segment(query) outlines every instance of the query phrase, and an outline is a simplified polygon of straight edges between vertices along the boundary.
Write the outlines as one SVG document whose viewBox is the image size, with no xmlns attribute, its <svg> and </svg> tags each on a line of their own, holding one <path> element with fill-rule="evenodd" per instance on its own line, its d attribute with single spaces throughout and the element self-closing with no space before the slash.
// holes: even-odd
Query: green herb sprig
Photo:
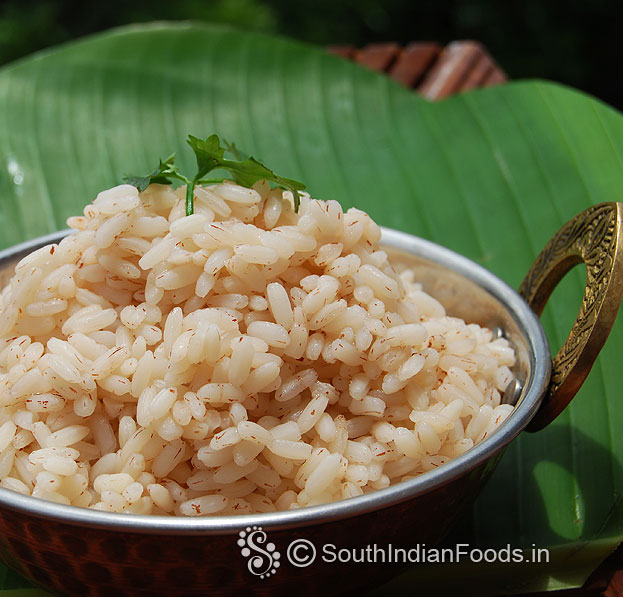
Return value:
<svg viewBox="0 0 623 597">
<path fill-rule="evenodd" d="M 217 182 L 225 179 L 205 179 L 207 175 L 215 169 L 224 169 L 230 173 L 233 181 L 242 186 L 250 187 L 259 180 L 267 180 L 293 193 L 295 211 L 299 211 L 300 199 L 299 191 L 306 189 L 305 185 L 295 180 L 281 177 L 252 157 L 245 157 L 235 145 L 224 140 L 226 147 L 222 147 L 218 136 L 214 134 L 203 140 L 189 134 L 187 142 L 195 154 L 197 165 L 197 171 L 193 178 L 188 178 L 180 172 L 175 164 L 175 154 L 170 155 L 166 160 L 160 160 L 159 165 L 152 173 L 144 176 L 127 176 L 123 178 L 124 182 L 134 186 L 143 192 L 151 183 L 172 184 L 174 180 L 178 180 L 186 184 L 186 215 L 192 215 L 194 211 L 194 189 L 197 184 L 205 184 Z M 236 159 L 232 160 L 225 158 L 225 151 L 229 151 Z"/>
</svg>

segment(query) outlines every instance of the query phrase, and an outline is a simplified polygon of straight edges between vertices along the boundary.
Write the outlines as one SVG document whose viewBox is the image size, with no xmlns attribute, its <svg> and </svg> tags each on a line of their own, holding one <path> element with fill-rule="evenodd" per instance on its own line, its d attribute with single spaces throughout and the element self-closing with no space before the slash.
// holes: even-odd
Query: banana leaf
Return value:
<svg viewBox="0 0 623 597">
<path fill-rule="evenodd" d="M 3 247 L 65 227 L 65 218 L 78 213 L 102 189 L 118 184 L 123 174 L 150 172 L 159 159 L 176 150 L 183 172 L 192 170 L 193 156 L 183 142 L 189 132 L 203 138 L 215 131 L 284 176 L 305 181 L 312 195 L 365 209 L 381 224 L 428 238 L 479 262 L 516 288 L 548 238 L 569 218 L 593 203 L 623 200 L 623 117 L 594 98 L 550 82 L 524 81 L 463 94 L 432 104 L 388 79 L 305 44 L 282 38 L 195 24 L 156 24 L 122 28 L 36 55 L 0 69 L 0 243 Z M 537 434 L 523 433 L 506 452 L 493 477 L 450 542 L 464 541 L 475 547 L 549 548 L 552 559 L 548 565 L 467 563 L 418 566 L 416 583 L 413 568 L 391 583 L 384 590 L 434 587 L 437 595 L 456 587 L 477 586 L 480 594 L 578 586 L 623 538 L 623 434 L 617 433 L 623 418 L 623 366 L 623 322 L 619 319 L 607 345 L 573 404 L 550 426 Z M 542 319 L 554 350 L 562 343 L 577 313 L 584 282 L 580 270 L 569 275 L 553 296 Z M 0 575 L 5 590 L 28 587 L 28 582 L 3 568 Z"/>
</svg>

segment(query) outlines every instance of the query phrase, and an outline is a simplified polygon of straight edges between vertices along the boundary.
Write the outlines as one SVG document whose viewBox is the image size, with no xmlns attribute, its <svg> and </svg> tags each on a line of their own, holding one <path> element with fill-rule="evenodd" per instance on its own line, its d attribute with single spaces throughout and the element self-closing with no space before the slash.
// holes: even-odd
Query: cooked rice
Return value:
<svg viewBox="0 0 623 597">
<path fill-rule="evenodd" d="M 381 231 L 365 212 L 302 196 L 299 213 L 294 213 L 291 194 L 258 182 L 252 190 L 227 182 L 195 190 L 195 215 L 184 216 L 184 190 L 154 184 L 142 193 L 125 184 L 100 193 L 81 216 L 68 219 L 75 233 L 22 259 L 0 298 L 0 487 L 56 502 L 107 511 L 188 516 L 264 512 L 303 507 L 361 495 L 419 475 L 455 458 L 492 433 L 513 410 L 500 396 L 513 376 L 514 352 L 504 338 L 493 338 L 491 331 L 446 315 L 443 306 L 423 292 L 409 269 L 397 275 L 380 245 Z"/>
</svg>

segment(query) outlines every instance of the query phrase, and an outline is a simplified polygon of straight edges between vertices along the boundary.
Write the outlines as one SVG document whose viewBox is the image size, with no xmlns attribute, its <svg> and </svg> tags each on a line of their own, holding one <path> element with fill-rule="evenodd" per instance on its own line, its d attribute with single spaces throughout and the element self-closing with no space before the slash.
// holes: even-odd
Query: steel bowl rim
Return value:
<svg viewBox="0 0 623 597">
<path fill-rule="evenodd" d="M 530 375 L 525 384 L 522 398 L 511 415 L 494 434 L 462 455 L 437 469 L 423 474 L 414 479 L 363 495 L 322 505 L 291 510 L 247 515 L 211 516 L 193 518 L 155 515 L 118 514 L 59 504 L 0 488 L 0 506 L 32 516 L 78 526 L 147 534 L 227 535 L 236 533 L 247 526 L 259 525 L 266 529 L 300 528 L 344 519 L 383 509 L 406 501 L 446 484 L 483 464 L 513 440 L 527 425 L 537 412 L 550 380 L 551 364 L 549 344 L 538 318 L 521 297 L 505 282 L 475 262 L 433 242 L 388 228 L 383 228 L 382 244 L 401 249 L 454 271 L 476 283 L 504 305 L 528 341 L 530 350 Z M 0 251 L 0 265 L 50 243 L 58 242 L 71 231 L 63 230 Z"/>
</svg>

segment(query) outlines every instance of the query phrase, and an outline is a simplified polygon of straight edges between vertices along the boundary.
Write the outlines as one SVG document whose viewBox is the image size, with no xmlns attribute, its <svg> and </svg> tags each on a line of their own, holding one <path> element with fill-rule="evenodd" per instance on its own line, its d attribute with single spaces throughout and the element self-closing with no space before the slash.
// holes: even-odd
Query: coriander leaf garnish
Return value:
<svg viewBox="0 0 623 597">
<path fill-rule="evenodd" d="M 199 171 L 193 182 L 196 183 L 212 169 L 221 168 L 229 171 L 234 181 L 243 186 L 250 187 L 259 180 L 267 180 L 293 192 L 295 212 L 300 204 L 300 197 L 297 191 L 305 189 L 305 185 L 297 181 L 278 176 L 272 171 L 252 157 L 242 161 L 229 160 L 224 158 L 225 149 L 221 145 L 217 135 L 213 134 L 204 141 L 190 134 L 187 142 L 193 150 L 196 156 Z M 231 152 L 239 152 L 234 144 L 228 144 Z"/>
<path fill-rule="evenodd" d="M 243 159 L 243 155 L 234 144 L 224 140 L 226 147 L 222 147 L 218 136 L 214 134 L 203 140 L 199 138 L 189 135 L 187 142 L 195 154 L 197 165 L 197 171 L 194 177 L 190 179 L 180 173 L 175 164 L 175 153 L 160 163 L 158 168 L 151 174 L 140 177 L 125 176 L 123 180 L 143 191 L 152 183 L 171 184 L 173 179 L 179 180 L 186 183 L 186 215 L 192 215 L 194 211 L 194 189 L 197 184 L 205 184 L 217 182 L 222 182 L 223 179 L 205 179 L 204 177 L 215 169 L 225 169 L 230 173 L 234 182 L 243 186 L 250 187 L 259 180 L 266 180 L 292 192 L 296 212 L 300 204 L 300 196 L 298 192 L 306 188 L 304 184 L 294 180 L 278 176 L 274 172 L 252 157 Z M 227 149 L 238 160 L 230 160 L 223 157 Z"/>
<path fill-rule="evenodd" d="M 165 160 L 160 160 L 158 168 L 148 175 L 139 177 L 127 176 L 123 177 L 123 181 L 133 186 L 137 187 L 140 191 L 144 191 L 151 183 L 166 184 L 171 184 L 171 179 L 177 179 L 184 182 L 188 182 L 187 178 L 180 174 L 175 165 L 175 154 L 173 154 Z"/>
<path fill-rule="evenodd" d="M 230 142 L 224 138 L 223 142 L 228 152 L 238 161 L 243 161 L 249 158 L 250 156 L 246 154 L 239 149 L 234 142 Z"/>
<path fill-rule="evenodd" d="M 187 142 L 194 151 L 197 163 L 198 171 L 193 180 L 198 181 L 214 169 L 218 167 L 220 162 L 224 160 L 225 148 L 221 147 L 219 139 L 217 135 L 213 134 L 204 141 L 202 139 L 189 135 Z"/>
</svg>

